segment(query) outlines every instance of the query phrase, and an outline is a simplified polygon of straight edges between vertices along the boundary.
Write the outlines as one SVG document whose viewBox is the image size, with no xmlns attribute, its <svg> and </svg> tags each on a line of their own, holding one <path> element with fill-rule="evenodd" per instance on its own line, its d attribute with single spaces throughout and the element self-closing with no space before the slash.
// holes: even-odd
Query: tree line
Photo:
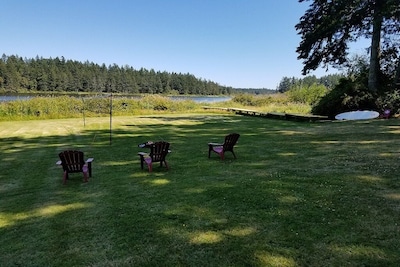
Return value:
<svg viewBox="0 0 400 267">
<path fill-rule="evenodd" d="M 310 87 L 316 85 L 320 85 L 324 86 L 327 90 L 331 90 L 332 89 L 339 83 L 340 79 L 346 77 L 342 74 L 328 74 L 330 75 L 323 76 L 319 78 L 318 78 L 314 75 L 305 76 L 304 78 L 288 77 L 283 77 L 280 82 L 276 90 L 282 93 L 286 92 L 294 88 L 307 87 L 305 88 Z"/>
<path fill-rule="evenodd" d="M 20 57 L 16 55 L 7 56 L 3 54 L 0 60 L 0 91 L 7 92 L 79 92 L 102 93 L 145 94 L 168 94 L 223 95 L 232 94 L 233 87 L 222 86 L 215 82 L 197 78 L 191 74 L 173 73 L 156 71 L 152 69 L 148 70 L 144 68 L 137 70 L 130 66 L 119 66 L 115 64 L 107 66 L 104 64 L 100 65 L 89 61 L 83 62 L 72 60 L 67 60 L 63 57 L 49 58 L 38 57 L 30 59 Z"/>
</svg>

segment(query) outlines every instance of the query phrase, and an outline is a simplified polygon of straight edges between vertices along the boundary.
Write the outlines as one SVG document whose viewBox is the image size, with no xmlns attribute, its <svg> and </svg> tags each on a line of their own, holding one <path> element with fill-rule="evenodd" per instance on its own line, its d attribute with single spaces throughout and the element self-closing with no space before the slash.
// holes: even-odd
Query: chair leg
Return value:
<svg viewBox="0 0 400 267">
<path fill-rule="evenodd" d="M 67 171 L 64 171 L 63 176 L 63 183 L 65 186 L 66 183 L 67 178 L 68 180 L 68 175 Z"/>
<path fill-rule="evenodd" d="M 144 158 L 144 160 L 146 163 L 148 167 L 150 173 L 151 171 L 152 173 L 152 160 L 149 156 L 149 158 Z"/>
<path fill-rule="evenodd" d="M 88 182 L 88 166 L 85 164 L 82 169 L 83 174 L 84 178 L 84 182 Z"/>
<path fill-rule="evenodd" d="M 140 157 L 141 168 L 143 171 L 144 165 L 144 158 L 141 154 Z"/>
<path fill-rule="evenodd" d="M 88 168 L 88 171 L 89 177 L 92 177 L 92 166 L 91 162 L 88 162 L 87 164 Z"/>
<path fill-rule="evenodd" d="M 167 161 L 164 161 L 165 165 L 167 170 L 169 170 L 169 165 L 168 167 Z"/>
<path fill-rule="evenodd" d="M 88 173 L 87 172 L 83 172 L 84 180 L 85 183 L 88 182 Z"/>
</svg>

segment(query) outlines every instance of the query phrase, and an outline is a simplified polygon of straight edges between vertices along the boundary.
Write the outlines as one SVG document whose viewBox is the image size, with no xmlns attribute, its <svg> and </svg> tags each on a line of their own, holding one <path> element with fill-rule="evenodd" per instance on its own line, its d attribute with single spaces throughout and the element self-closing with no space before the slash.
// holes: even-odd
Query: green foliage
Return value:
<svg viewBox="0 0 400 267">
<path fill-rule="evenodd" d="M 140 104 L 141 108 L 145 109 L 149 109 L 159 111 L 167 110 L 171 109 L 172 101 L 160 96 L 156 95 L 146 95 L 141 99 Z"/>
<path fill-rule="evenodd" d="M 314 84 L 321 85 L 325 86 L 328 90 L 333 88 L 338 84 L 340 79 L 344 77 L 344 75 L 342 74 L 332 74 L 324 76 L 318 78 L 314 75 L 306 76 L 303 78 L 297 78 L 293 77 L 291 78 L 287 77 L 283 77 L 280 82 L 277 89 L 280 93 L 282 93 L 286 92 L 294 87 L 304 87 L 302 86 L 308 87 L 314 85 Z"/>
<path fill-rule="evenodd" d="M 266 113 L 283 113 L 306 114 L 310 114 L 311 109 L 309 104 L 291 101 L 287 95 L 285 94 L 258 95 L 244 94 L 239 94 L 232 98 L 232 100 L 218 105 L 226 108 L 227 107 L 246 108 Z"/>
<path fill-rule="evenodd" d="M 85 99 L 81 101 L 84 105 L 86 114 L 94 114 L 99 115 L 109 113 L 110 109 L 111 99 L 110 97 L 94 97 L 96 98 L 91 98 Z M 114 107 L 114 102 L 113 104 L 113 109 Z"/>
<path fill-rule="evenodd" d="M 336 65 L 346 62 L 348 43 L 362 37 L 371 38 L 371 33 L 372 23 L 385 20 L 380 29 L 373 29 L 386 32 L 385 41 L 395 37 L 399 31 L 398 1 L 382 1 L 378 5 L 375 1 L 359 0 L 339 0 L 335 1 L 312 1 L 310 8 L 304 13 L 296 27 L 297 30 L 303 39 L 297 49 L 300 59 L 304 59 L 304 67 L 303 72 L 316 69 L 321 64 L 332 64 Z M 395 48 L 397 44 L 393 44 L 384 47 L 385 51 Z M 300 2 L 305 2 L 305 0 L 300 0 Z"/>
<path fill-rule="evenodd" d="M 369 90 L 376 92 L 379 88 L 379 74 L 387 72 L 394 74 L 396 70 L 400 71 L 398 59 L 400 55 L 399 45 L 398 47 L 400 29 L 399 0 L 376 1 L 362 0 L 337 0 L 335 1 L 312 1 L 309 7 L 301 18 L 299 22 L 295 27 L 301 37 L 301 42 L 297 48 L 298 58 L 303 60 L 303 74 L 307 74 L 310 70 L 314 70 L 321 66 L 331 65 L 341 67 L 347 60 L 349 43 L 356 41 L 361 38 L 365 38 L 370 39 L 369 75 L 368 84 Z M 299 0 L 299 2 L 309 2 L 305 0 Z M 398 72 L 397 79 L 400 77 Z"/>
<path fill-rule="evenodd" d="M 197 78 L 192 74 L 170 73 L 144 69 L 136 70 L 129 66 L 119 66 L 115 64 L 107 67 L 104 64 L 100 65 L 90 62 L 82 62 L 57 58 L 53 59 L 38 58 L 32 59 L 23 59 L 16 56 L 8 56 L 4 55 L 0 60 L 0 91 L 11 92 L 88 92 L 104 93 L 108 92 L 130 94 L 169 94 L 173 93 L 184 94 L 211 95 L 230 94 L 233 88 L 222 86 L 214 82 Z"/>
<path fill-rule="evenodd" d="M 260 107 L 267 106 L 273 103 L 277 103 L 288 102 L 287 99 L 278 97 L 277 96 L 276 94 L 270 95 L 256 95 L 243 93 L 241 94 L 236 95 L 232 98 L 232 102 L 237 103 L 244 106 L 253 107 Z"/>
<path fill-rule="evenodd" d="M 28 100 L 20 100 L 0 103 L 0 119 L 26 119 L 45 118 L 49 119 L 56 118 L 66 118 L 71 117 L 71 118 L 79 116 L 82 112 L 83 108 L 83 104 L 81 100 L 77 98 L 73 97 L 60 97 L 56 98 L 52 97 L 35 97 Z"/>
<path fill-rule="evenodd" d="M 228 101 L 213 103 L 197 103 L 191 99 L 181 100 L 174 100 L 170 98 L 159 95 L 145 95 L 142 97 L 122 97 L 115 94 L 111 100 L 110 96 L 94 96 L 86 95 L 79 98 L 75 96 L 49 97 L 34 97 L 28 100 L 21 100 L 5 102 L 0 103 L 0 120 L 4 121 L 11 120 L 19 120 L 60 118 L 97 117 L 109 116 L 110 110 L 110 105 L 112 100 L 112 114 L 119 116 L 143 114 L 171 113 L 178 112 L 183 113 L 204 110 L 203 106 L 212 106 L 230 108 L 241 108 L 250 109 L 266 113 L 274 112 L 285 113 L 310 114 L 310 104 L 291 101 L 286 94 L 268 94 L 264 95 L 244 94 L 238 94 Z"/>
<path fill-rule="evenodd" d="M 244 94 L 239 94 L 234 96 L 232 100 L 234 102 L 241 104 L 245 106 L 255 106 L 255 96 L 250 94 L 246 94 L 242 93 Z"/>
<path fill-rule="evenodd" d="M 367 109 L 368 110 L 372 109 L 373 110 L 377 109 L 377 102 L 376 100 L 377 96 L 371 93 L 368 89 L 365 83 L 363 83 L 361 79 L 355 80 L 349 78 L 341 79 L 338 85 L 332 90 L 325 95 L 312 109 L 312 113 L 318 115 L 323 115 L 332 118 L 336 115 L 342 112 L 357 110 Z"/>
<path fill-rule="evenodd" d="M 328 89 L 323 85 L 318 84 L 320 85 L 313 83 L 315 84 L 313 84 L 309 86 L 297 86 L 292 88 L 288 91 L 286 93 L 288 96 L 290 101 L 308 104 L 313 105 L 319 101 L 328 91 Z"/>
<path fill-rule="evenodd" d="M 346 69 L 347 78 L 340 79 L 339 84 L 317 103 L 312 109 L 312 113 L 320 115 L 325 115 L 332 118 L 337 114 L 343 112 L 355 110 L 370 109 L 382 112 L 387 109 L 389 109 L 393 112 L 398 112 L 400 108 L 399 94 L 398 90 L 390 90 L 392 79 L 389 74 L 381 73 L 379 75 L 379 92 L 373 92 L 368 89 L 368 79 L 369 67 L 367 59 L 365 56 L 356 55 L 349 59 L 347 63 L 342 66 Z"/>
<path fill-rule="evenodd" d="M 158 95 L 147 95 L 140 98 L 112 97 L 91 97 L 81 98 L 64 96 L 60 97 L 37 97 L 27 100 L 21 100 L 5 102 L 0 103 L 0 120 L 44 119 L 65 118 L 76 118 L 84 116 L 91 117 L 107 116 L 110 112 L 110 106 L 112 102 L 112 113 L 115 115 L 129 115 L 146 113 L 150 114 L 154 112 L 180 112 L 201 109 L 201 105 L 191 100 L 178 101 Z"/>
<path fill-rule="evenodd" d="M 395 90 L 384 93 L 382 97 L 379 97 L 377 102 L 381 112 L 385 111 L 386 110 L 390 110 L 392 115 L 393 114 L 399 114 L 400 112 L 400 90 Z"/>
</svg>

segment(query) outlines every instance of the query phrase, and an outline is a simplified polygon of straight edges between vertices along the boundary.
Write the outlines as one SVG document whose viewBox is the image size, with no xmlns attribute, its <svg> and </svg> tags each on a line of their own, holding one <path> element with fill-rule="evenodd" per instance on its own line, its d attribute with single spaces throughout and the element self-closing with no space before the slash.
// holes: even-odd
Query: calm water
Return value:
<svg viewBox="0 0 400 267">
<path fill-rule="evenodd" d="M 231 99 L 231 97 L 227 96 L 170 96 L 171 99 L 176 100 L 192 100 L 198 103 L 214 103 L 227 101 Z M 0 95 L 0 102 L 14 101 L 17 100 L 26 100 L 34 97 L 36 96 L 26 95 Z"/>
<path fill-rule="evenodd" d="M 228 101 L 232 98 L 231 97 L 223 96 L 171 96 L 170 98 L 174 100 L 192 100 L 198 103 L 212 103 Z"/>
<path fill-rule="evenodd" d="M 14 101 L 17 100 L 25 100 L 31 98 L 30 96 L 22 96 L 6 95 L 0 95 L 0 102 Z"/>
</svg>

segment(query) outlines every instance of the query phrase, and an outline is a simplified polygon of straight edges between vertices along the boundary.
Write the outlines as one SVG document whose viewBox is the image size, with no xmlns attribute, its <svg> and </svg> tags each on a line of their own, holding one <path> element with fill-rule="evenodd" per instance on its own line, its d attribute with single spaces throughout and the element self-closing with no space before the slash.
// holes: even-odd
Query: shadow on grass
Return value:
<svg viewBox="0 0 400 267">
<path fill-rule="evenodd" d="M 400 261 L 398 210 L 400 199 L 398 168 L 399 127 L 390 121 L 330 123 L 301 123 L 235 116 L 185 116 L 116 118 L 110 145 L 110 132 L 105 121 L 98 127 L 87 127 L 76 134 L 47 135 L 28 138 L 20 137 L 17 132 L 14 137 L 0 138 L 1 173 L 0 178 L 0 235 L 2 260 L 6 265 L 43 266 L 156 266 L 363 266 L 396 266 Z M 83 150 L 87 157 L 94 157 L 93 178 L 83 184 L 81 174 L 72 175 L 66 186 L 62 186 L 62 172 L 55 164 L 58 152 L 71 147 Z M 167 157 L 171 170 L 155 167 L 152 174 L 140 169 L 137 144 L 148 141 L 166 140 L 171 143 L 172 153 Z M 215 155 L 208 159 L 207 142 L 220 142 L 229 132 L 239 132 L 241 136 L 235 149 L 237 160 L 229 152 L 223 162 Z"/>
</svg>

